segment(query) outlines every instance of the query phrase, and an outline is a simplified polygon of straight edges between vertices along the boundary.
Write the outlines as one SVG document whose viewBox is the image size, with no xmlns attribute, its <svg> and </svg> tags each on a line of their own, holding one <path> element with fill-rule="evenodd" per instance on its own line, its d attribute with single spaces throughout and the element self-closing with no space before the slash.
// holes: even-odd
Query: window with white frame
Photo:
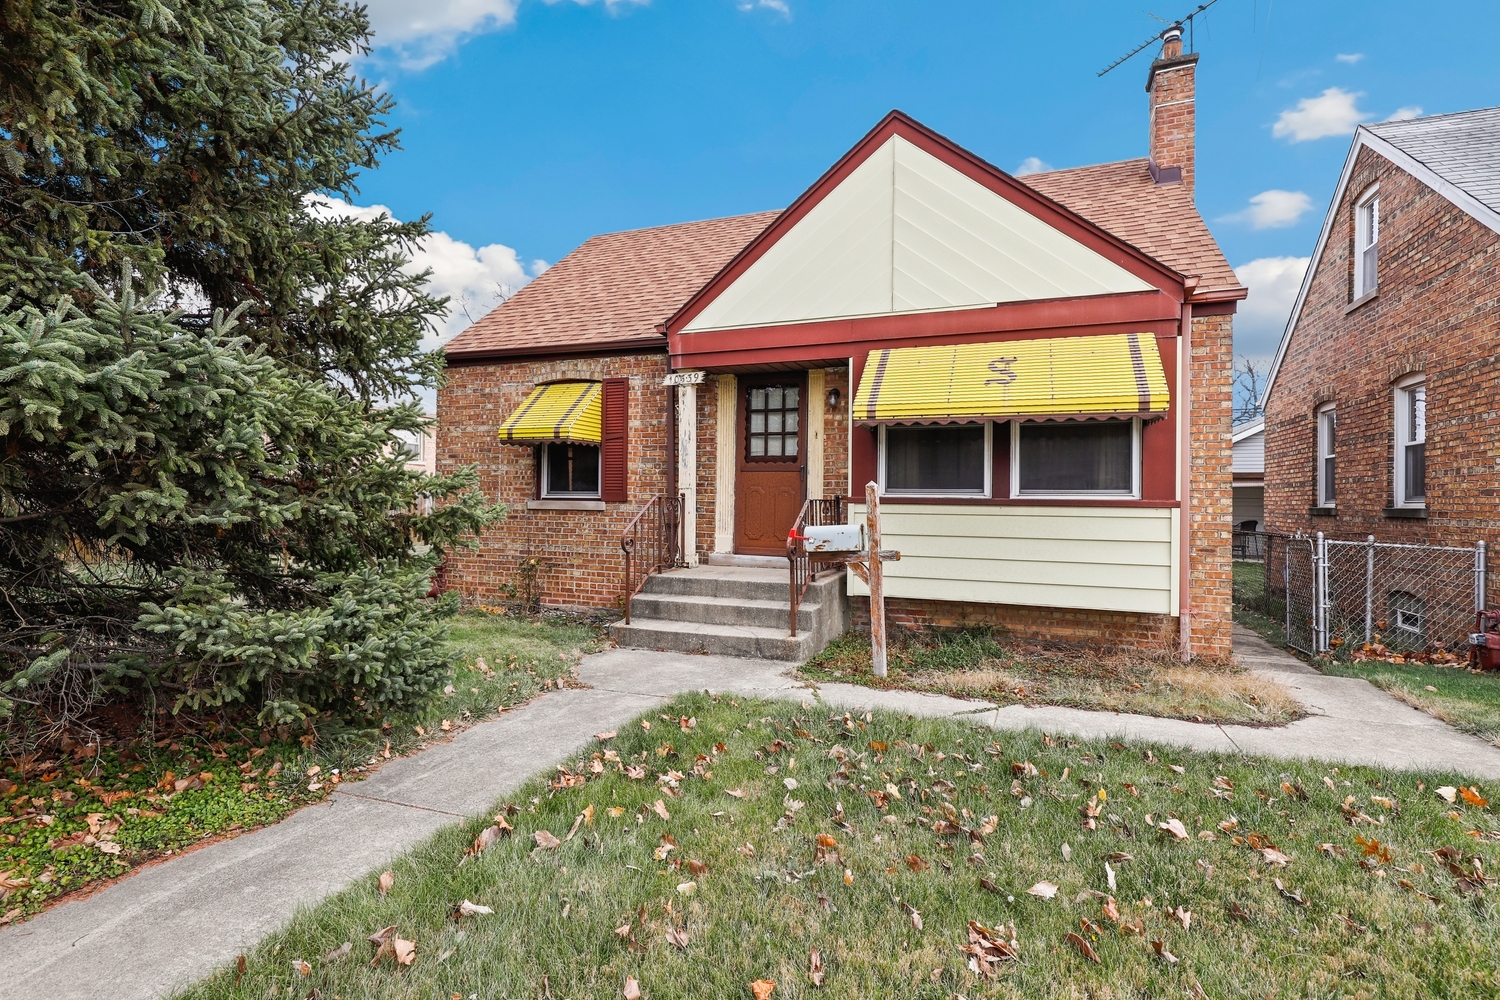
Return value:
<svg viewBox="0 0 1500 1000">
<path fill-rule="evenodd" d="M 1019 497 L 1093 497 L 1139 498 L 1141 420 L 1012 422 L 1012 495 Z"/>
<path fill-rule="evenodd" d="M 541 466 L 541 498 L 574 499 L 600 499 L 600 446 L 558 442 L 542 445 Z"/>
<path fill-rule="evenodd" d="M 1426 400 L 1425 379 L 1413 376 L 1398 383 L 1395 390 L 1394 437 L 1394 501 L 1396 506 L 1420 507 L 1425 505 L 1425 466 Z"/>
<path fill-rule="evenodd" d="M 991 495 L 992 424 L 985 422 L 978 424 L 915 426 L 880 426 L 879 431 L 879 477 L 883 496 L 963 496 L 986 497 Z"/>
<path fill-rule="evenodd" d="M 1318 409 L 1316 416 L 1316 442 L 1317 465 L 1316 474 L 1318 506 L 1333 507 L 1336 501 L 1336 436 L 1337 414 L 1334 404 L 1326 404 Z"/>
<path fill-rule="evenodd" d="M 1373 188 L 1361 197 L 1355 206 L 1354 277 L 1353 297 L 1358 299 L 1374 291 L 1377 286 L 1377 259 L 1380 223 L 1378 188 Z"/>
</svg>

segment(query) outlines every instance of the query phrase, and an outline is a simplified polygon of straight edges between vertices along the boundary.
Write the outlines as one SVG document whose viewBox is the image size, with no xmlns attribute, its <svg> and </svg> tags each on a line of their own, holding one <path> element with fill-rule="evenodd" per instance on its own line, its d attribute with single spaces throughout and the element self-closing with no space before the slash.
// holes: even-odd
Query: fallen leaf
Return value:
<svg viewBox="0 0 1500 1000">
<path fill-rule="evenodd" d="M 629 765 L 624 768 L 624 772 L 627 777 L 632 780 L 643 780 L 646 776 L 646 771 L 643 767 L 636 765 Z"/>
<path fill-rule="evenodd" d="M 394 875 L 392 871 L 387 870 L 380 875 L 378 882 L 378 891 L 381 896 L 387 895 L 394 883 Z"/>
<path fill-rule="evenodd" d="M 1102 964 L 1101 960 L 1088 941 L 1077 933 L 1069 931 L 1066 937 L 1066 941 L 1071 944 L 1086 958 L 1098 964 Z"/>
<path fill-rule="evenodd" d="M 503 836 L 511 831 L 511 827 L 502 819 L 497 819 L 497 823 L 481 831 L 476 837 L 472 845 L 464 853 L 471 855 L 480 855 Z"/>
<path fill-rule="evenodd" d="M 328 963 L 335 961 L 349 954 L 352 950 L 352 942 L 347 941 L 337 947 L 327 952 L 323 957 L 323 962 Z"/>
<path fill-rule="evenodd" d="M 1233 918 L 1248 922 L 1252 919 L 1252 914 L 1235 901 L 1230 901 L 1226 906 L 1226 910 L 1229 916 Z"/>
<path fill-rule="evenodd" d="M 725 794 L 738 799 L 743 799 L 745 795 L 744 791 L 737 789 L 726 789 Z"/>
<path fill-rule="evenodd" d="M 920 911 L 914 907 L 902 902 L 901 907 L 904 912 L 906 912 L 913 926 L 917 930 L 922 930 L 924 925 Z"/>
<path fill-rule="evenodd" d="M 462 917 L 493 914 L 493 909 L 487 906 L 474 903 L 465 898 L 457 908 L 458 915 Z"/>
<path fill-rule="evenodd" d="M 1192 916 L 1192 912 L 1179 905 L 1171 911 L 1172 916 L 1179 920 L 1186 932 L 1190 927 Z"/>
<path fill-rule="evenodd" d="M 1170 764 L 1167 767 L 1175 773 L 1180 775 L 1185 774 L 1185 767 L 1180 765 Z"/>
<path fill-rule="evenodd" d="M 1188 833 L 1180 819 L 1173 817 L 1164 822 L 1158 824 L 1158 829 L 1170 834 L 1178 841 L 1185 841 L 1190 839 Z"/>
<path fill-rule="evenodd" d="M 1468 787 L 1460 788 L 1458 794 L 1467 804 L 1480 808 L 1487 806 L 1487 800 L 1480 795 L 1476 787 Z"/>
<path fill-rule="evenodd" d="M 1026 893 L 1044 899 L 1051 899 L 1055 897 L 1059 887 L 1055 884 L 1045 881 L 1039 881 L 1029 888 Z"/>
<path fill-rule="evenodd" d="M 440 729 L 445 732 L 452 731 L 452 724 L 450 720 L 445 719 L 440 722 Z"/>
<path fill-rule="evenodd" d="M 931 865 L 917 854 L 910 854 L 905 860 L 906 864 L 910 871 L 917 873 L 928 870 Z"/>
<path fill-rule="evenodd" d="M 1259 849 L 1266 862 L 1275 866 L 1286 866 L 1292 858 L 1273 847 Z"/>
<path fill-rule="evenodd" d="M 1283 885 L 1280 879 L 1273 879 L 1273 882 L 1279 893 L 1285 898 L 1299 906 L 1303 906 L 1307 905 L 1305 898 L 1295 891 L 1286 889 Z"/>
<path fill-rule="evenodd" d="M 970 956 L 968 966 L 970 970 L 987 978 L 993 978 L 998 974 L 1000 962 L 1017 961 L 1019 948 L 1014 923 L 992 929 L 972 920 L 967 923 L 969 944 L 961 946 L 957 950 Z"/>
<path fill-rule="evenodd" d="M 693 893 L 696 888 L 696 883 L 692 881 L 679 883 L 676 888 L 678 893 L 685 895 L 689 895 Z"/>
<path fill-rule="evenodd" d="M 560 846 L 561 841 L 548 831 L 543 828 L 534 832 L 533 839 L 539 848 L 550 850 L 555 849 Z"/>
<path fill-rule="evenodd" d="M 1116 872 L 1107 860 L 1104 866 L 1105 867 L 1106 879 L 1109 890 L 1114 891 L 1117 889 L 1116 878 Z"/>
<path fill-rule="evenodd" d="M 1121 922 L 1121 915 L 1119 911 L 1117 903 L 1113 897 L 1108 897 L 1103 907 L 1103 913 L 1105 917 L 1116 923 Z"/>
<path fill-rule="evenodd" d="M 612 730 L 606 732 L 596 733 L 594 736 L 595 740 L 604 741 L 615 738 L 618 731 Z"/>
<path fill-rule="evenodd" d="M 776 987 L 776 982 L 762 979 L 748 984 L 748 987 L 754 999 L 755 1000 L 769 1000 Z"/>
<path fill-rule="evenodd" d="M 299 959 L 292 962 L 293 970 L 299 975 L 305 977 L 310 975 L 313 972 L 311 964 L 304 960 Z"/>
<path fill-rule="evenodd" d="M 652 804 L 652 811 L 664 821 L 670 820 L 671 816 L 670 812 L 666 808 L 663 800 L 659 799 Z"/>
<path fill-rule="evenodd" d="M 681 949 L 685 950 L 688 946 L 690 939 L 690 935 L 687 929 L 685 928 L 669 928 L 666 934 L 666 938 L 669 943 Z"/>
<path fill-rule="evenodd" d="M 1150 943 L 1157 956 L 1169 964 L 1177 964 L 1180 960 L 1164 947 L 1164 941 L 1160 940 L 1155 940 Z"/>
<path fill-rule="evenodd" d="M 606 813 L 612 818 L 620 818 L 625 814 L 626 810 L 624 807 L 618 806 L 614 806 L 606 808 Z"/>
<path fill-rule="evenodd" d="M 641 993 L 640 987 L 638 981 L 632 976 L 627 975 L 625 978 L 622 993 L 625 1000 L 639 1000 Z M 643 726 L 649 726 L 649 723 L 642 722 Z"/>
<path fill-rule="evenodd" d="M 1435 789 L 1436 794 L 1450 804 L 1455 804 L 1457 797 L 1457 789 L 1452 786 L 1443 786 Z"/>
<path fill-rule="evenodd" d="M 825 975 L 821 953 L 818 948 L 811 948 L 809 958 L 809 979 L 816 988 L 824 985 Z"/>
</svg>

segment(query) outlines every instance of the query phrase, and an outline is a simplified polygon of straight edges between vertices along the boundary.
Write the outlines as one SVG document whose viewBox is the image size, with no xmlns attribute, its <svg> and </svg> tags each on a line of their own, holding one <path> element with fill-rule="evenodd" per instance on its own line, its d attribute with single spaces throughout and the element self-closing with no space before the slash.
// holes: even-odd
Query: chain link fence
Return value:
<svg viewBox="0 0 1500 1000">
<path fill-rule="evenodd" d="M 1476 610 L 1487 607 L 1487 554 L 1484 540 L 1472 546 L 1441 546 L 1378 542 L 1371 536 L 1361 539 L 1328 539 L 1324 534 L 1288 536 L 1264 532 L 1235 532 L 1236 602 L 1282 625 L 1287 645 L 1309 654 L 1351 658 L 1372 652 L 1376 655 L 1465 655 Z M 1241 551 L 1259 553 L 1254 567 Z"/>
</svg>

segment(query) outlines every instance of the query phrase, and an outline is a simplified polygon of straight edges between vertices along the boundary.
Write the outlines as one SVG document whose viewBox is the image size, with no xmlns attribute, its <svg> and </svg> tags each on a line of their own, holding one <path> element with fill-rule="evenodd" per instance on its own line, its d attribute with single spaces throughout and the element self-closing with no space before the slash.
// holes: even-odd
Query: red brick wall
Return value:
<svg viewBox="0 0 1500 1000">
<path fill-rule="evenodd" d="M 1000 627 L 1020 638 L 1054 640 L 1137 648 L 1174 655 L 1177 651 L 1177 622 L 1172 616 L 1135 613 L 1043 608 L 1024 606 L 899 599 L 888 598 L 885 603 L 888 627 L 917 629 L 973 627 Z M 851 602 L 851 629 L 869 633 L 869 597 L 852 597 Z"/>
<path fill-rule="evenodd" d="M 495 603 L 503 599 L 502 585 L 514 579 L 520 559 L 535 556 L 543 560 L 539 578 L 542 603 L 550 607 L 588 609 L 616 608 L 624 594 L 624 565 L 619 540 L 628 523 L 653 495 L 667 491 L 669 392 L 659 384 L 669 369 L 666 352 L 656 353 L 562 360 L 502 362 L 448 369 L 448 384 L 438 393 L 437 463 L 440 472 L 477 464 L 483 494 L 510 506 L 509 516 L 482 534 L 477 551 L 456 553 L 448 562 L 448 583 L 470 603 Z M 623 377 L 630 379 L 628 502 L 607 504 L 604 511 L 527 510 L 526 503 L 534 494 L 534 459 L 531 447 L 500 444 L 497 428 L 537 383 L 561 379 Z"/>
<path fill-rule="evenodd" d="M 825 408 L 824 433 L 824 495 L 828 497 L 846 494 L 849 489 L 848 476 L 849 408 L 853 396 L 849 386 L 849 369 L 844 367 L 825 369 L 825 393 L 834 389 L 839 390 L 840 398 L 837 408 Z M 864 484 L 857 484 L 853 489 L 862 497 Z"/>
<path fill-rule="evenodd" d="M 1191 384 L 1192 388 L 1191 471 L 1190 589 L 1192 608 L 1192 644 L 1194 655 L 1228 655 L 1232 640 L 1232 315 L 1195 316 L 1192 325 Z"/>
<path fill-rule="evenodd" d="M 1370 149 L 1361 151 L 1325 247 L 1267 404 L 1265 512 L 1268 529 L 1360 537 L 1372 534 L 1382 541 L 1469 545 L 1481 537 L 1493 543 L 1500 518 L 1500 356 L 1500 236 Z M 1393 498 L 1394 381 L 1416 372 L 1427 375 L 1427 519 L 1386 517 Z M 1354 202 L 1377 180 L 1381 188 L 1377 294 L 1352 310 Z M 1315 497 L 1315 407 L 1325 401 L 1336 402 L 1338 415 L 1336 516 L 1310 516 Z"/>
</svg>

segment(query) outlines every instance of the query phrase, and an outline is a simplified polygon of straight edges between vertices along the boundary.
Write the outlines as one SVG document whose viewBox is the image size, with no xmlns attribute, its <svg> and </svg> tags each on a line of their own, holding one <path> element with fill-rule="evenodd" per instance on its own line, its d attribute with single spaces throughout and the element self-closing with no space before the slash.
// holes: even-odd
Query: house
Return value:
<svg viewBox="0 0 1500 1000">
<path fill-rule="evenodd" d="M 450 381 L 439 393 L 438 469 L 477 463 L 485 493 L 510 505 L 510 516 L 449 562 L 446 580 L 469 600 L 487 602 L 513 585 L 524 558 L 547 606 L 618 609 L 630 599 L 663 536 L 681 532 L 683 569 L 651 576 L 616 640 L 641 646 L 802 657 L 869 608 L 858 578 L 824 574 L 808 598 L 821 612 L 789 638 L 787 535 L 810 499 L 847 497 L 847 516 L 862 518 L 865 482 L 881 484 L 885 543 L 903 558 L 886 566 L 887 615 L 904 626 L 996 625 L 1020 634 L 1227 654 L 1230 644 L 1231 316 L 1245 294 L 1193 205 L 1195 54 L 1182 53 L 1180 31 L 1169 30 L 1147 77 L 1150 157 L 1014 178 L 900 112 L 891 112 L 785 210 L 594 236 L 446 346 Z"/>
<path fill-rule="evenodd" d="M 1500 521 L 1500 281 L 1500 107 L 1363 126 L 1358 128 L 1271 370 L 1265 395 L 1265 520 L 1271 530 L 1404 543 L 1472 546 Z"/>
<path fill-rule="evenodd" d="M 1232 521 L 1236 530 L 1253 531 L 1263 530 L 1265 520 L 1264 509 L 1265 428 L 1264 417 L 1257 417 L 1234 426 L 1232 430 L 1232 484 L 1233 496 Z"/>
</svg>

